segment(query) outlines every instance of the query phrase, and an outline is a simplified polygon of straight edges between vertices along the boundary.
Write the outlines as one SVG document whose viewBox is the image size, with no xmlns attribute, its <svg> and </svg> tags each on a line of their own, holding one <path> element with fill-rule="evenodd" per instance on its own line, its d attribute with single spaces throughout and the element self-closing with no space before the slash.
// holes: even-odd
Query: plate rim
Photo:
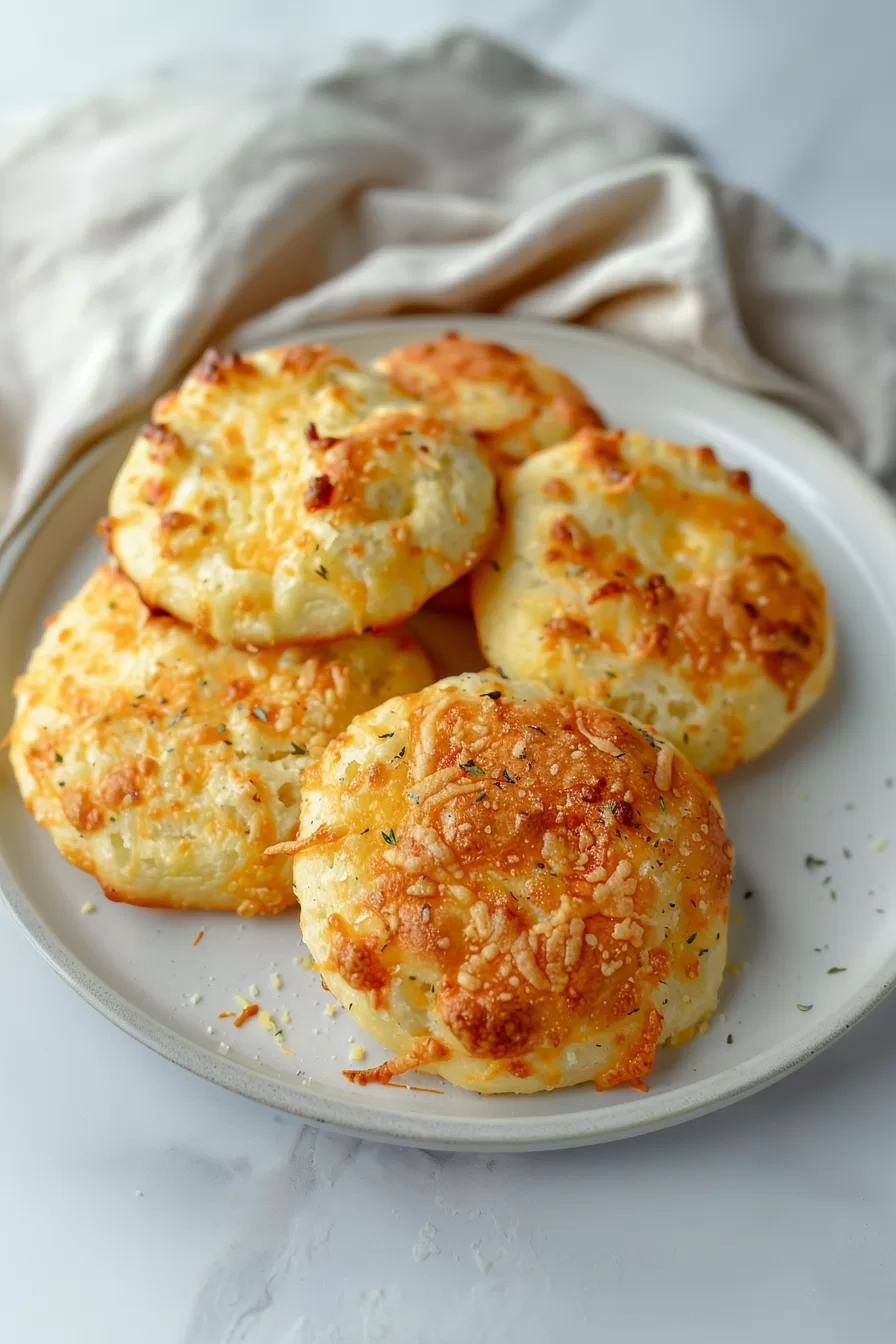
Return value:
<svg viewBox="0 0 896 1344">
<path fill-rule="evenodd" d="M 314 1124 L 333 1127 L 346 1134 L 382 1142 L 467 1151 L 523 1151 L 559 1149 L 615 1140 L 671 1126 L 727 1106 L 780 1080 L 829 1047 L 866 1016 L 896 987 L 896 952 L 824 1022 L 804 1030 L 795 1041 L 778 1044 L 707 1079 L 683 1085 L 673 1093 L 633 1098 L 620 1113 L 588 1108 L 565 1115 L 513 1118 L 487 1116 L 440 1118 L 366 1108 L 360 1102 L 316 1096 L 299 1085 L 266 1074 L 242 1061 L 230 1060 L 188 1040 L 117 993 L 66 947 L 13 879 L 0 848 L 0 895 L 11 915 L 43 958 L 79 996 L 134 1039 L 205 1080 Z M 591 328 L 483 314 L 427 314 L 316 324 L 298 333 L 296 338 L 331 341 L 433 327 L 433 333 L 455 325 L 493 339 L 497 330 L 515 333 L 515 342 L 538 339 L 623 350 L 628 358 L 741 402 L 742 409 L 776 421 L 782 431 L 815 438 L 814 446 L 834 471 L 842 474 L 852 494 L 874 513 L 896 551 L 896 507 L 882 489 L 823 430 L 775 401 L 759 398 L 647 347 Z M 30 544 L 81 479 L 110 451 L 111 442 L 129 426 L 132 417 L 109 431 L 60 474 L 44 497 L 22 518 L 0 548 L 0 596 L 5 592 Z"/>
</svg>

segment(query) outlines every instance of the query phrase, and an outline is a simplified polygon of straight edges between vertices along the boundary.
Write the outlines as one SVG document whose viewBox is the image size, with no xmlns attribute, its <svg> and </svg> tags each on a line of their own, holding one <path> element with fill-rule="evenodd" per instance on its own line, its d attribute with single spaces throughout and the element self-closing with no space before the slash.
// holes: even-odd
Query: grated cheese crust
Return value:
<svg viewBox="0 0 896 1344">
<path fill-rule="evenodd" d="M 351 638 L 321 650 L 292 646 L 251 653 L 220 645 L 144 605 L 132 583 L 113 567 L 105 564 L 52 620 L 16 687 L 16 715 L 10 736 L 11 760 L 25 803 L 67 860 L 95 876 L 110 899 L 144 905 L 238 911 L 242 915 L 277 912 L 294 905 L 289 858 L 264 858 L 265 847 L 293 836 L 298 820 L 300 786 L 307 766 L 354 715 L 399 692 L 417 689 L 431 679 L 430 663 L 407 633 Z"/>
<path fill-rule="evenodd" d="M 653 725 L 703 769 L 717 774 L 763 753 L 820 698 L 831 676 L 836 635 L 825 589 L 810 559 L 783 522 L 751 493 L 747 473 L 724 470 L 710 448 L 685 448 L 629 431 L 586 431 L 530 460 L 504 486 L 506 525 L 488 563 L 479 566 L 472 582 L 477 630 L 488 659 L 513 676 L 538 678 L 558 692 L 594 698 Z"/>
<path fill-rule="evenodd" d="M 166 610 L 221 641 L 240 645 L 325 640 L 395 625 L 472 568 L 489 543 L 496 518 L 495 480 L 474 442 L 381 378 L 325 345 L 295 345 L 242 356 L 208 352 L 178 390 L 160 398 L 113 485 L 106 528 L 110 548 L 150 605 Z"/>
<path fill-rule="evenodd" d="M 404 390 L 473 435 L 484 448 L 496 472 L 502 474 L 541 449 L 564 441 L 584 426 L 600 427 L 604 422 L 578 386 L 569 377 L 526 352 L 513 350 L 503 345 L 473 339 L 449 331 L 437 340 L 399 347 L 376 360 L 374 367 L 388 376 Z"/>
<path fill-rule="evenodd" d="M 541 686 L 512 682 L 487 672 L 452 677 L 359 716 L 307 772 L 294 870 L 303 934 L 327 986 L 361 1026 L 397 1056 L 379 1068 L 348 1072 L 356 1082 L 380 1082 L 415 1066 L 478 1092 L 533 1092 L 592 1080 L 599 1089 L 641 1080 L 650 1071 L 658 1043 L 683 1040 L 714 1010 L 725 963 L 731 856 L 715 786 L 679 753 L 630 720 L 600 705 L 553 696 Z"/>
</svg>

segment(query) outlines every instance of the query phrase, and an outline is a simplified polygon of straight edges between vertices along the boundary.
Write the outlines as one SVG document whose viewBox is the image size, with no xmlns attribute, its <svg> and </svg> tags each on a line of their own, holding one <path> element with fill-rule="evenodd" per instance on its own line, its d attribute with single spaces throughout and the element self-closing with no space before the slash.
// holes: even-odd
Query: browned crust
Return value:
<svg viewBox="0 0 896 1344">
<path fill-rule="evenodd" d="M 353 1083 L 363 1086 L 370 1084 L 387 1084 L 395 1077 L 419 1067 L 447 1059 L 450 1053 L 442 1043 L 433 1037 L 426 1037 L 414 1043 L 404 1055 L 390 1059 L 375 1067 L 361 1070 L 343 1070 L 343 1076 Z"/>
<path fill-rule="evenodd" d="M 582 428 L 602 428 L 604 419 L 570 377 L 523 352 L 498 343 L 475 340 L 453 330 L 434 340 L 392 349 L 380 362 L 395 383 L 407 393 L 422 400 L 472 434 L 501 469 L 509 468 L 524 455 L 566 440 Z M 481 424 L 466 411 L 458 389 L 463 383 L 488 385 L 510 405 L 526 407 L 521 413 L 508 411 L 504 422 L 497 426 Z M 545 438 L 544 427 L 536 430 L 536 424 L 546 411 L 553 417 L 555 429 Z"/>
<path fill-rule="evenodd" d="M 556 516 L 547 528 L 547 544 L 540 558 L 546 573 L 575 566 L 581 587 L 543 626 L 543 647 L 549 659 L 563 642 L 587 646 L 590 651 L 661 661 L 671 668 L 681 665 L 692 692 L 701 699 L 729 673 L 740 677 L 745 656 L 784 692 L 788 713 L 795 711 L 803 687 L 825 656 L 829 634 L 824 586 L 788 537 L 784 523 L 750 493 L 747 473 L 722 469 L 711 447 L 674 450 L 683 455 L 691 451 L 704 472 L 737 492 L 699 492 L 684 487 L 660 458 L 633 466 L 626 455 L 627 435 L 621 430 L 583 431 L 572 442 L 578 470 L 600 472 L 602 497 L 609 499 L 635 489 L 645 492 L 665 522 L 682 518 L 711 535 L 716 531 L 735 537 L 746 555 L 728 571 L 695 573 L 690 580 L 672 582 L 666 572 L 647 573 L 634 550 L 620 548 L 612 535 L 591 535 L 573 511 Z M 627 645 L 597 605 L 612 601 L 626 604 L 626 621 L 636 629 Z M 543 484 L 541 495 L 560 500 L 556 489 L 547 494 Z"/>
<path fill-rule="evenodd" d="M 256 365 L 235 352 L 223 352 L 214 348 L 209 348 L 203 354 L 200 359 L 190 372 L 189 376 L 202 383 L 220 385 L 225 385 L 234 375 L 250 376 L 258 373 Z"/>
<path fill-rule="evenodd" d="M 265 856 L 288 855 L 295 855 L 309 849 L 333 845 L 341 842 L 346 836 L 346 829 L 340 826 L 322 825 L 310 835 L 302 840 L 296 839 L 278 844 L 265 849 Z"/>
<path fill-rule="evenodd" d="M 203 904 L 190 900 L 179 900 L 169 894 L 151 895 L 111 887 L 100 882 L 104 896 L 111 902 L 153 909 L 190 910 L 229 913 L 237 912 L 242 916 L 274 916 L 296 910 L 298 904 L 294 897 L 285 892 L 281 899 L 268 902 L 245 898 L 235 893 L 231 901 Z M 95 871 L 83 864 L 77 864 L 85 871 L 96 877 Z"/>
<path fill-rule="evenodd" d="M 151 421 L 143 426 L 140 432 L 140 436 L 149 442 L 148 454 L 152 460 L 162 465 L 166 465 L 178 457 L 186 456 L 187 452 L 186 446 L 180 436 L 164 424 Z"/>
</svg>

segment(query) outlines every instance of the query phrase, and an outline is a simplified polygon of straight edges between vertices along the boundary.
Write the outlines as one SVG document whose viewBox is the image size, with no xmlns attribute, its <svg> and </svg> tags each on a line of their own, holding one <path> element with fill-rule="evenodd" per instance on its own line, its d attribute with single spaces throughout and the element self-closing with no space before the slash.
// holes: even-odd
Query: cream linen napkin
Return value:
<svg viewBox="0 0 896 1344">
<path fill-rule="evenodd" d="M 328 76 L 304 79 L 293 61 L 259 69 L 186 72 L 153 79 L 122 94 L 0 123 L 0 499 L 9 503 L 6 528 L 25 513 L 67 461 L 105 430 L 127 419 L 176 378 L 209 341 L 227 338 L 243 348 L 295 337 L 307 323 L 424 309 L 490 311 L 592 324 L 658 347 L 725 380 L 785 400 L 823 424 L 871 470 L 880 473 L 896 460 L 896 275 L 890 266 L 833 258 L 756 197 L 715 180 L 676 136 L 631 107 L 560 80 L 495 41 L 460 32 L 403 55 L 369 55 Z"/>
</svg>

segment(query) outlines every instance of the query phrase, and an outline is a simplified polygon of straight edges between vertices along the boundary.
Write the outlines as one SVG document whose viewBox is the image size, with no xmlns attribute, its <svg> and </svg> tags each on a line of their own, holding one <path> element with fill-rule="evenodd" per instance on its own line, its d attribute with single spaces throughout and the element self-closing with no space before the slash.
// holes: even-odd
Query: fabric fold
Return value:
<svg viewBox="0 0 896 1344">
<path fill-rule="evenodd" d="M 678 135 L 618 100 L 570 84 L 504 45 L 472 33 L 455 33 L 404 54 L 368 53 L 313 79 L 286 58 L 268 67 L 165 74 L 125 93 L 0 123 L 0 501 L 8 528 L 34 503 L 66 462 L 100 433 L 124 422 L 178 377 L 210 340 L 248 346 L 296 338 L 308 324 L 424 309 L 489 312 L 594 325 L 652 346 L 735 385 L 784 400 L 825 427 L 870 470 L 883 474 L 896 460 L 896 274 L 891 262 L 834 257 L 757 197 L 713 178 Z"/>
</svg>

